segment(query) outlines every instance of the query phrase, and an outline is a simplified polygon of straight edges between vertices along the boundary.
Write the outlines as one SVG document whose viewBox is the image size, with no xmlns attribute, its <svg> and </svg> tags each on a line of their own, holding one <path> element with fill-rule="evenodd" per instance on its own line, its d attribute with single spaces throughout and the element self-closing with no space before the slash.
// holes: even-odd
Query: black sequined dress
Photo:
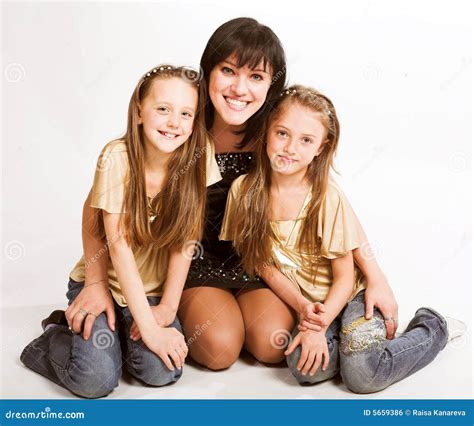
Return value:
<svg viewBox="0 0 474 426">
<path fill-rule="evenodd" d="M 264 281 L 258 277 L 250 278 L 242 269 L 239 259 L 234 250 L 230 241 L 219 241 L 219 234 L 224 214 L 228 191 L 234 179 L 250 170 L 254 161 L 254 152 L 249 152 L 216 154 L 216 159 L 223 179 L 208 188 L 207 197 L 206 218 L 204 236 L 202 242 L 202 250 L 197 250 L 196 257 L 192 262 L 184 289 L 201 286 L 207 286 L 239 290 L 240 289 L 251 289 L 268 287 Z"/>
</svg>

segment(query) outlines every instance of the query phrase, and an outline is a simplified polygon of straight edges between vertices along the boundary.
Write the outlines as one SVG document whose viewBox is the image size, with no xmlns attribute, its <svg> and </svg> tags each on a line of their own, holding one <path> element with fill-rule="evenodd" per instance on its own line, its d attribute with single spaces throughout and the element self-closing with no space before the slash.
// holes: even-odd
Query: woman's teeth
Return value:
<svg viewBox="0 0 474 426">
<path fill-rule="evenodd" d="M 248 102 L 234 99 L 227 97 L 225 97 L 226 102 L 237 109 L 243 109 L 247 106 Z"/>
</svg>

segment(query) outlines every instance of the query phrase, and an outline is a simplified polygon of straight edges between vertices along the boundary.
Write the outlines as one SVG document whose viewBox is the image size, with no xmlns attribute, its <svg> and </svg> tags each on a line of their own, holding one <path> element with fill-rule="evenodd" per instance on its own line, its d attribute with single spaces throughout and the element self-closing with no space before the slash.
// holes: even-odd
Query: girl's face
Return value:
<svg viewBox="0 0 474 426">
<path fill-rule="evenodd" d="M 140 109 L 139 124 L 142 124 L 144 137 L 146 145 L 165 154 L 169 154 L 187 141 L 191 134 L 198 101 L 198 94 L 197 89 L 179 78 L 170 78 L 166 79 L 155 79 L 152 83 L 148 95 L 141 101 Z"/>
<path fill-rule="evenodd" d="M 267 154 L 270 160 L 273 172 L 280 173 L 286 175 L 292 175 L 302 171 L 306 172 L 307 168 L 314 158 L 320 154 L 323 150 L 327 132 L 326 128 L 321 121 L 321 114 L 296 103 L 292 103 L 279 114 L 272 122 L 267 134 Z"/>
<path fill-rule="evenodd" d="M 226 123 L 230 125 L 241 125 L 260 109 L 264 102 L 271 84 L 271 71 L 268 64 L 265 70 L 263 66 L 263 61 L 254 69 L 249 68 L 248 65 L 238 68 L 235 53 L 224 61 L 215 66 L 210 74 L 208 90 L 212 102 L 216 112 L 222 119 Z"/>
</svg>

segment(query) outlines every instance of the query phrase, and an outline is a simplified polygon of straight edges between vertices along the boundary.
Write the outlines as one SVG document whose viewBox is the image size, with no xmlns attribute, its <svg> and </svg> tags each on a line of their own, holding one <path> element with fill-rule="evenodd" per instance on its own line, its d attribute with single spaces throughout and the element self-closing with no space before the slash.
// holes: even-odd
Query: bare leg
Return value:
<svg viewBox="0 0 474 426">
<path fill-rule="evenodd" d="M 236 297 L 241 310 L 245 327 L 245 348 L 259 361 L 265 363 L 277 363 L 285 360 L 284 353 L 288 342 L 295 324 L 295 319 L 294 314 L 290 307 L 283 302 L 271 289 L 265 288 L 260 289 L 244 290 Z"/>
<path fill-rule="evenodd" d="M 235 298 L 229 290 L 203 286 L 184 290 L 182 296 L 178 313 L 189 348 L 189 354 L 195 361 L 212 370 L 220 370 L 230 367 L 238 358 L 244 343 L 244 325 L 239 306 Z"/>
</svg>

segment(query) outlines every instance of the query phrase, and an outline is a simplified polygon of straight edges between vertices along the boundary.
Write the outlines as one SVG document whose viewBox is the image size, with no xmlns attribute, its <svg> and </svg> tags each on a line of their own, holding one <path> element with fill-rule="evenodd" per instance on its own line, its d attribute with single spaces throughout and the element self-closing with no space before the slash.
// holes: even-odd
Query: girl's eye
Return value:
<svg viewBox="0 0 474 426">
<path fill-rule="evenodd" d="M 189 112 L 183 112 L 182 115 L 188 118 L 192 118 L 192 114 Z"/>
<path fill-rule="evenodd" d="M 156 109 L 160 112 L 169 112 L 169 109 L 166 107 L 159 107 Z"/>
<path fill-rule="evenodd" d="M 277 130 L 277 134 L 278 136 L 282 136 L 283 137 L 287 135 L 287 132 L 283 130 Z"/>
<path fill-rule="evenodd" d="M 312 140 L 309 138 L 304 138 L 302 139 L 303 143 L 308 144 L 308 143 L 312 143 Z"/>
<path fill-rule="evenodd" d="M 258 81 L 262 81 L 263 79 L 263 77 L 261 75 L 257 74 L 253 74 L 251 77 L 252 80 Z"/>
<path fill-rule="evenodd" d="M 225 65 L 222 69 L 222 72 L 225 74 L 233 74 L 233 70 L 230 68 L 226 66 Z"/>
</svg>

